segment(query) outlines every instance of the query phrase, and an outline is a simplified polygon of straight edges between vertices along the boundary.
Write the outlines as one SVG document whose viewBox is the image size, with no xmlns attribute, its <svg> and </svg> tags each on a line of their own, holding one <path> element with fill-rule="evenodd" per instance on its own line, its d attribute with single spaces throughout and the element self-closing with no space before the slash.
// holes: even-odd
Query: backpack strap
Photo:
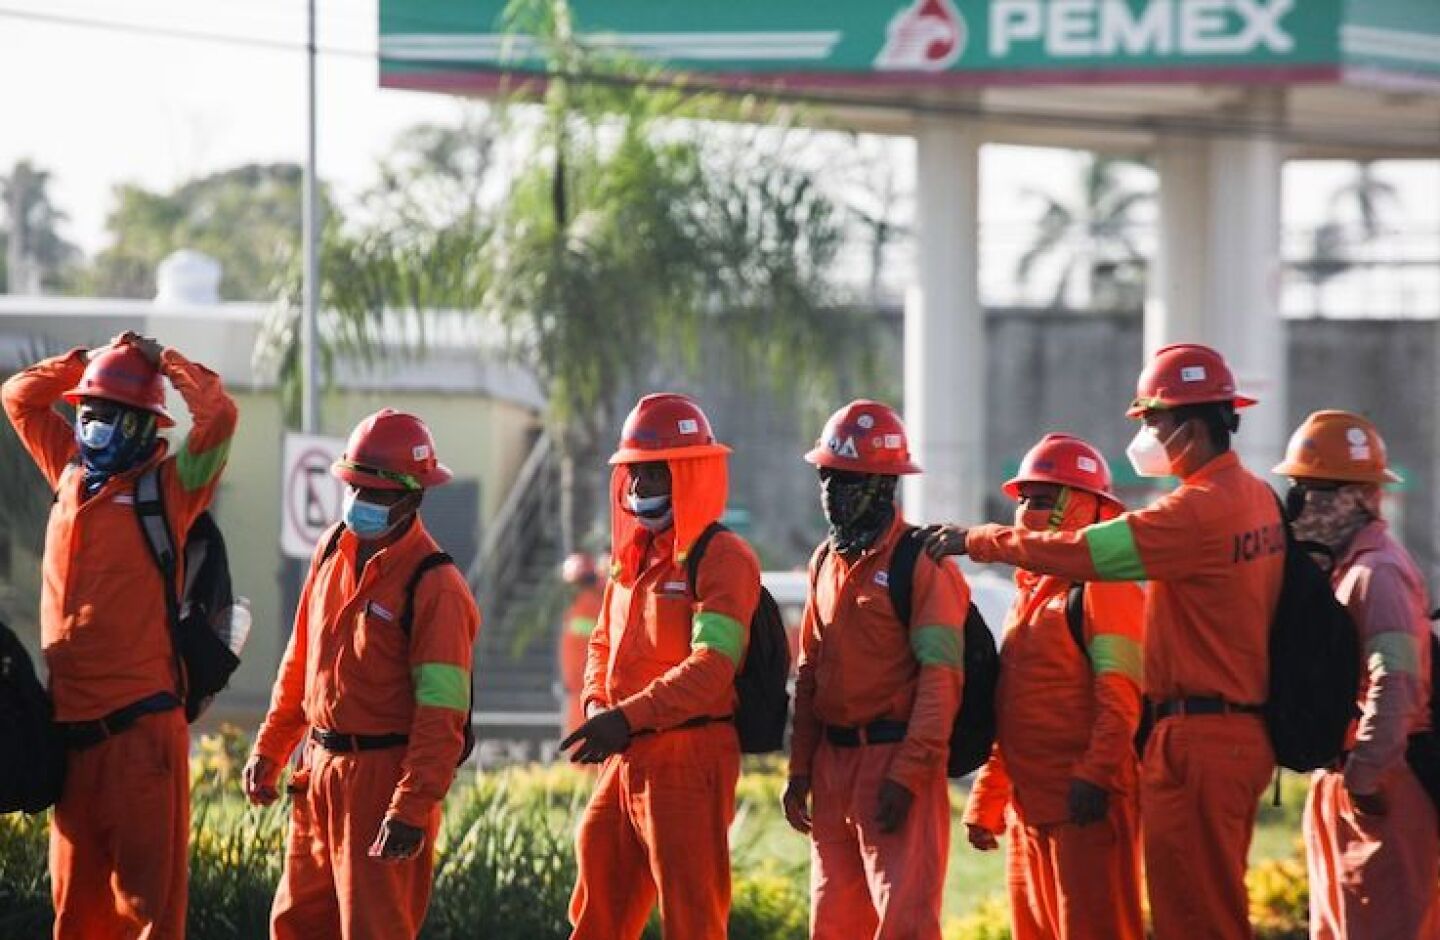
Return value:
<svg viewBox="0 0 1440 940">
<path fill-rule="evenodd" d="M 403 607 L 399 619 L 399 625 L 408 641 L 412 634 L 416 591 L 423 576 L 432 569 L 445 565 L 453 565 L 455 560 L 446 552 L 435 552 L 424 557 L 415 568 L 406 584 Z"/>
<path fill-rule="evenodd" d="M 1089 652 L 1084 636 L 1084 604 L 1085 582 L 1078 582 L 1071 585 L 1068 590 L 1065 607 L 1065 617 L 1069 633 L 1082 654 L 1089 661 Z"/>
<path fill-rule="evenodd" d="M 902 534 L 892 554 L 887 577 L 887 587 L 894 611 L 903 626 L 908 629 L 911 623 L 914 573 L 922 547 L 921 530 L 910 525 Z"/>
<path fill-rule="evenodd" d="M 343 523 L 336 523 L 331 531 L 317 565 L 317 568 L 332 557 L 338 549 L 345 527 Z"/>
<path fill-rule="evenodd" d="M 698 572 L 700 561 L 713 538 L 721 532 L 729 531 L 720 521 L 713 521 L 699 535 L 688 551 L 685 562 L 687 582 L 690 592 L 698 598 Z"/>
<path fill-rule="evenodd" d="M 179 602 L 175 588 L 178 558 L 174 537 L 167 518 L 159 475 L 159 465 L 145 470 L 136 480 L 133 497 L 135 509 L 145 542 L 162 576 L 167 619 L 179 685 L 178 694 L 182 701 L 186 698 L 186 680 L 178 635 L 180 619 Z"/>
</svg>

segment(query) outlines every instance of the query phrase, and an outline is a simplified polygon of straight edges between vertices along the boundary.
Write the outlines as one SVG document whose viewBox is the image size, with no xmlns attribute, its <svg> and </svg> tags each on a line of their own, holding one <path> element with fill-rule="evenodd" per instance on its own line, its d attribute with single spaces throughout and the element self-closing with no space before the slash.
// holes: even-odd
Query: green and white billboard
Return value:
<svg viewBox="0 0 1440 940">
<path fill-rule="evenodd" d="M 783 84 L 792 88 L 922 87 L 935 85 L 1115 82 L 1330 82 L 1343 80 L 1351 69 L 1440 79 L 1440 0 L 823 0 L 691 0 L 571 0 L 576 34 L 591 48 L 614 50 L 727 83 Z M 543 52 L 534 38 L 504 30 L 506 0 L 380 0 L 381 81 L 384 86 L 479 92 L 494 90 L 507 74 L 543 71 Z"/>
</svg>

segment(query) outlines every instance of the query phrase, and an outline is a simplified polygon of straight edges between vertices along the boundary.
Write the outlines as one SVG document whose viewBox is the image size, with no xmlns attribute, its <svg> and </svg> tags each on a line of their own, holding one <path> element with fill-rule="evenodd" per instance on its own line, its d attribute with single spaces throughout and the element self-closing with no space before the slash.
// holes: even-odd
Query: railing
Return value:
<svg viewBox="0 0 1440 940">
<path fill-rule="evenodd" d="M 499 622 L 511 599 L 510 595 L 518 576 L 537 545 L 551 537 L 558 522 L 559 473 L 556 451 L 548 434 L 541 432 L 523 463 L 511 489 L 484 535 L 480 549 L 467 575 L 471 587 L 486 605 L 487 616 Z"/>
</svg>

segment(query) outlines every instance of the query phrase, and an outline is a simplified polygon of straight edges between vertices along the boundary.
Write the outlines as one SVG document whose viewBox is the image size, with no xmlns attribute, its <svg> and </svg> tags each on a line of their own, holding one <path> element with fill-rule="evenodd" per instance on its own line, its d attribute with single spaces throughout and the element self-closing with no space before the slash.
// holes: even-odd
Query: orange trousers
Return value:
<svg viewBox="0 0 1440 940">
<path fill-rule="evenodd" d="M 876 819 L 880 789 L 899 744 L 883 744 L 838 749 L 822 739 L 812 766 L 811 937 L 815 940 L 940 940 L 942 902 L 950 839 L 950 813 L 948 787 L 943 768 L 938 767 L 922 792 L 916 792 L 906 821 L 896 833 L 882 833 Z"/>
<path fill-rule="evenodd" d="M 1314 775 L 1303 819 L 1310 887 L 1310 933 L 1317 940 L 1432 940 L 1440 936 L 1440 838 L 1435 807 L 1409 766 L 1401 766 L 1387 776 L 1382 792 L 1388 804 L 1385 816 L 1358 814 L 1349 800 L 1341 773 L 1321 771 Z"/>
<path fill-rule="evenodd" d="M 133 727 L 88 749 L 70 751 L 63 793 L 54 810 L 49 847 L 56 940 L 179 940 L 185 936 L 188 866 L 189 791 L 188 786 L 188 731 L 182 710 L 176 709 L 141 717 Z"/>
<path fill-rule="evenodd" d="M 441 818 L 437 805 L 426 825 L 426 844 L 415 858 L 400 862 L 385 862 L 368 856 L 402 772 L 403 747 L 347 754 L 332 754 L 317 746 L 307 745 L 308 785 L 293 794 L 285 864 L 271 913 L 271 940 L 403 940 L 416 938 L 423 921 L 431 890 L 435 838 Z"/>
<path fill-rule="evenodd" d="M 1140 847 L 1138 824 L 1138 801 L 1134 793 L 1125 798 L 1112 793 L 1110 812 L 1105 819 L 1082 827 L 1068 824 L 1039 827 L 1025 826 L 1012 811 L 1007 828 L 1008 844 L 1007 870 L 1014 940 L 1144 940 L 1141 894 Z"/>
<path fill-rule="evenodd" d="M 732 892 L 727 832 L 734 813 L 735 789 L 739 774 L 739 745 L 733 725 L 713 724 L 691 729 L 677 729 L 635 739 L 625 753 L 610 757 L 603 766 L 577 832 L 578 879 L 570 903 L 571 940 L 638 940 L 658 898 L 663 936 L 672 940 L 725 940 Z"/>
<path fill-rule="evenodd" d="M 1162 940 L 1246 940 L 1252 937 L 1244 877 L 1259 800 L 1275 770 L 1274 756 L 1262 718 L 1251 715 L 1176 716 L 1159 722 L 1148 744 L 1142 766 L 1141 804 L 1144 856 L 1155 939 Z"/>
</svg>

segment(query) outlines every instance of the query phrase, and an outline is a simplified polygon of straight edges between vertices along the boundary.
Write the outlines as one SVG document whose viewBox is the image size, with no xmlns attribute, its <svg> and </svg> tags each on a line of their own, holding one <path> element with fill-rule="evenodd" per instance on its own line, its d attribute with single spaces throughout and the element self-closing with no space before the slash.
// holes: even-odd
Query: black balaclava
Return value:
<svg viewBox="0 0 1440 940">
<path fill-rule="evenodd" d="M 898 477 L 893 475 L 868 474 L 821 469 L 819 474 L 822 506 L 829 525 L 829 535 L 832 549 L 844 555 L 858 554 L 871 546 L 889 528 L 894 516 L 894 501 Z"/>
</svg>

